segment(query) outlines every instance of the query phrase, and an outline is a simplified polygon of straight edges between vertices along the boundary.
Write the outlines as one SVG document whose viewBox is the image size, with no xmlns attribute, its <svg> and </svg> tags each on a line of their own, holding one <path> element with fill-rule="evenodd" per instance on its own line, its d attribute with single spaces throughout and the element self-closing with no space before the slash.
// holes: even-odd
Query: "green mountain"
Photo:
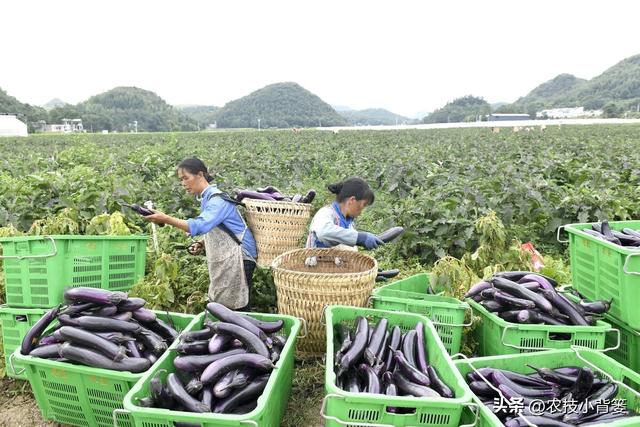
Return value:
<svg viewBox="0 0 640 427">
<path fill-rule="evenodd" d="M 54 98 L 42 106 L 45 110 L 49 111 L 53 109 L 54 108 L 62 107 L 68 104 L 58 98 Z"/>
<path fill-rule="evenodd" d="M 52 109 L 49 116 L 53 123 L 63 118 L 82 118 L 84 128 L 95 131 L 99 130 L 120 131 L 126 132 L 135 129 L 135 124 L 137 120 L 137 130 L 142 132 L 167 131 L 191 131 L 199 129 L 196 121 L 185 116 L 153 92 L 133 87 L 119 87 L 95 96 L 75 106 L 65 106 Z"/>
<path fill-rule="evenodd" d="M 217 114 L 217 124 L 219 128 L 256 128 L 260 118 L 260 128 L 274 127 L 278 128 L 295 127 L 331 126 L 347 125 L 347 121 L 342 117 L 328 104 L 296 83 L 288 82 L 272 84 L 256 91 L 242 98 L 227 103 Z"/>
<path fill-rule="evenodd" d="M 620 113 L 631 109 L 635 110 L 640 102 L 640 55 L 636 55 L 622 61 L 590 80 L 581 79 L 569 74 L 561 74 L 537 87 L 524 97 L 520 98 L 514 103 L 500 107 L 499 112 L 527 113 L 531 114 L 546 108 L 575 107 L 582 106 L 590 110 L 600 109 L 606 106 L 612 107 Z"/>
<path fill-rule="evenodd" d="M 491 113 L 491 107 L 489 103 L 482 98 L 472 96 L 468 95 L 450 102 L 443 107 L 434 111 L 423 119 L 423 123 L 473 122 L 477 120 L 478 116 L 484 116 Z"/>
<path fill-rule="evenodd" d="M 406 117 L 395 114 L 385 109 L 366 109 L 360 110 L 338 111 L 338 113 L 348 121 L 350 125 L 391 125 L 407 123 L 413 123 L 414 120 Z"/>
<path fill-rule="evenodd" d="M 186 105 L 184 106 L 175 106 L 179 111 L 186 116 L 194 120 L 199 124 L 201 128 L 206 128 L 211 124 L 216 123 L 217 119 L 217 114 L 221 107 L 212 106 L 192 105 Z"/>
<path fill-rule="evenodd" d="M 19 119 L 27 123 L 31 132 L 31 123 L 40 120 L 47 120 L 47 111 L 41 107 L 29 105 L 29 104 L 22 103 L 15 98 L 7 94 L 4 90 L 0 89 L 0 114 L 13 114 L 17 115 Z"/>
</svg>

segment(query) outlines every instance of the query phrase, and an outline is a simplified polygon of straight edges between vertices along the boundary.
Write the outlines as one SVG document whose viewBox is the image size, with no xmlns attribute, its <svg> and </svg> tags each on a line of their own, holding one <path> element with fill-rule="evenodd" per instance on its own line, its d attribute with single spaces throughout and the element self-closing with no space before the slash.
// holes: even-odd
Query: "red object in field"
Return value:
<svg viewBox="0 0 640 427">
<path fill-rule="evenodd" d="M 537 251 L 531 242 L 528 242 L 521 245 L 522 249 L 530 253 L 531 253 L 533 269 L 536 272 L 540 271 L 544 267 L 542 255 Z"/>
</svg>

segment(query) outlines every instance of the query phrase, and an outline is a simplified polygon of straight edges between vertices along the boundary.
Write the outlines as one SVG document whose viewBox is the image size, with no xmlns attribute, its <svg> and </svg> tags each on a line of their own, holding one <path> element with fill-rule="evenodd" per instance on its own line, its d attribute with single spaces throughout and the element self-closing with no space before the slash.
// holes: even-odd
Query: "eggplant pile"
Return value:
<svg viewBox="0 0 640 427">
<path fill-rule="evenodd" d="M 220 304 L 212 302 L 207 305 L 207 309 L 218 321 L 205 320 L 203 329 L 184 333 L 180 336 L 181 340 L 176 349 L 179 354 L 173 361 L 175 372 L 168 374 L 164 383 L 159 373 L 150 382 L 150 396 L 138 400 L 141 406 L 200 413 L 244 414 L 253 410 L 266 386 L 272 371 L 286 342 L 286 337 L 276 334 L 284 325 L 284 321 L 264 322 L 232 311 Z"/>
<path fill-rule="evenodd" d="M 470 288 L 465 297 L 473 299 L 489 311 L 495 313 L 503 319 L 509 322 L 521 324 L 574 325 L 585 326 L 594 325 L 609 309 L 612 301 L 599 301 L 574 303 L 555 290 L 557 283 L 552 279 L 537 273 L 518 271 L 496 273 L 491 279 L 476 284 Z"/>
<path fill-rule="evenodd" d="M 247 190 L 240 190 L 236 192 L 236 201 L 241 202 L 244 198 L 273 201 L 284 201 L 298 203 L 311 203 L 314 199 L 316 195 L 316 190 L 311 190 L 305 195 L 297 194 L 290 196 L 283 195 L 283 193 L 274 186 L 268 186 L 263 188 L 258 188 L 257 191 Z"/>
<path fill-rule="evenodd" d="M 618 386 L 605 377 L 601 377 L 588 367 L 578 367 L 572 366 L 553 369 L 528 365 L 535 372 L 526 375 L 506 370 L 491 368 L 483 368 L 467 373 L 466 380 L 470 388 L 482 402 L 486 406 L 508 427 L 522 427 L 530 425 L 517 415 L 518 411 L 532 424 L 540 426 L 570 427 L 575 426 L 586 426 L 611 422 L 618 419 L 636 416 L 639 414 L 625 408 L 613 408 L 618 391 Z M 503 395 L 503 400 L 498 391 Z"/>
<path fill-rule="evenodd" d="M 620 231 L 612 230 L 607 220 L 602 222 L 593 224 L 591 229 L 582 229 L 581 231 L 597 238 L 625 247 L 634 247 L 632 248 L 640 247 L 640 232 L 629 228 L 624 228 L 621 233 Z"/>
<path fill-rule="evenodd" d="M 371 393 L 395 396 L 434 397 L 454 398 L 453 392 L 440 378 L 434 367 L 428 363 L 427 350 L 424 337 L 424 325 L 420 322 L 410 331 L 403 333 L 399 326 L 390 327 L 386 318 L 380 318 L 376 324 L 370 325 L 366 317 L 358 316 L 356 320 L 356 331 L 343 323 L 336 325 L 337 351 L 335 357 L 336 384 L 343 390 L 354 393 Z"/>
<path fill-rule="evenodd" d="M 145 300 L 140 298 L 129 298 L 125 292 L 115 292 L 102 289 L 78 287 L 67 289 L 63 294 L 68 305 L 54 308 L 48 311 L 26 334 L 21 345 L 21 354 L 37 357 L 86 365 L 92 367 L 137 373 L 146 371 L 178 336 L 178 332 L 171 326 L 156 317 L 155 313 L 144 308 Z M 56 319 L 55 327 L 48 329 Z M 49 333 L 44 335 L 46 329 Z"/>
</svg>

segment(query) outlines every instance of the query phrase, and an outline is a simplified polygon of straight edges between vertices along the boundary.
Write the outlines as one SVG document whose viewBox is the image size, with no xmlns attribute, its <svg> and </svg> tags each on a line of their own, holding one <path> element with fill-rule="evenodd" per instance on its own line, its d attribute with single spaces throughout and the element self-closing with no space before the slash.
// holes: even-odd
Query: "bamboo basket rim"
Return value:
<svg viewBox="0 0 640 427">
<path fill-rule="evenodd" d="M 275 274 L 277 272 L 292 274 L 308 275 L 312 277 L 328 276 L 333 278 L 340 277 L 350 277 L 371 275 L 372 271 L 377 272 L 378 266 L 377 260 L 371 256 L 354 251 L 341 249 L 327 248 L 298 248 L 283 253 L 276 257 L 271 264 L 271 268 Z M 283 258 L 296 252 L 307 252 L 311 253 L 316 252 L 329 255 L 336 254 L 335 256 L 343 256 L 347 258 L 355 256 L 364 258 L 372 262 L 373 266 L 369 269 L 358 272 L 345 273 L 331 272 L 320 272 L 302 271 L 290 269 L 281 266 Z"/>
<path fill-rule="evenodd" d="M 246 198 L 241 201 L 246 205 L 274 205 L 283 208 L 287 205 L 291 205 L 297 209 L 311 211 L 312 205 L 311 203 L 304 203 L 287 201 L 281 200 L 282 201 L 256 199 Z M 265 212 L 253 212 L 261 214 Z"/>
</svg>

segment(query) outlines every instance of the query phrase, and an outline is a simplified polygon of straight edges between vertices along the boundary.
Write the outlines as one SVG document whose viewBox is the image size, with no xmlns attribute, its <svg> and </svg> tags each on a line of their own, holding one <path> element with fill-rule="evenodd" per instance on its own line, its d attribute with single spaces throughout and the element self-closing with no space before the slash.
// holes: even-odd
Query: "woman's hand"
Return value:
<svg viewBox="0 0 640 427">
<path fill-rule="evenodd" d="M 156 210 L 152 210 L 153 214 L 152 215 L 144 216 L 143 218 L 148 221 L 158 224 L 165 224 L 169 223 L 172 218 L 168 215 Z"/>
<path fill-rule="evenodd" d="M 203 241 L 202 240 L 192 243 L 187 249 L 188 253 L 192 255 L 197 255 L 201 253 L 204 247 Z"/>
</svg>

